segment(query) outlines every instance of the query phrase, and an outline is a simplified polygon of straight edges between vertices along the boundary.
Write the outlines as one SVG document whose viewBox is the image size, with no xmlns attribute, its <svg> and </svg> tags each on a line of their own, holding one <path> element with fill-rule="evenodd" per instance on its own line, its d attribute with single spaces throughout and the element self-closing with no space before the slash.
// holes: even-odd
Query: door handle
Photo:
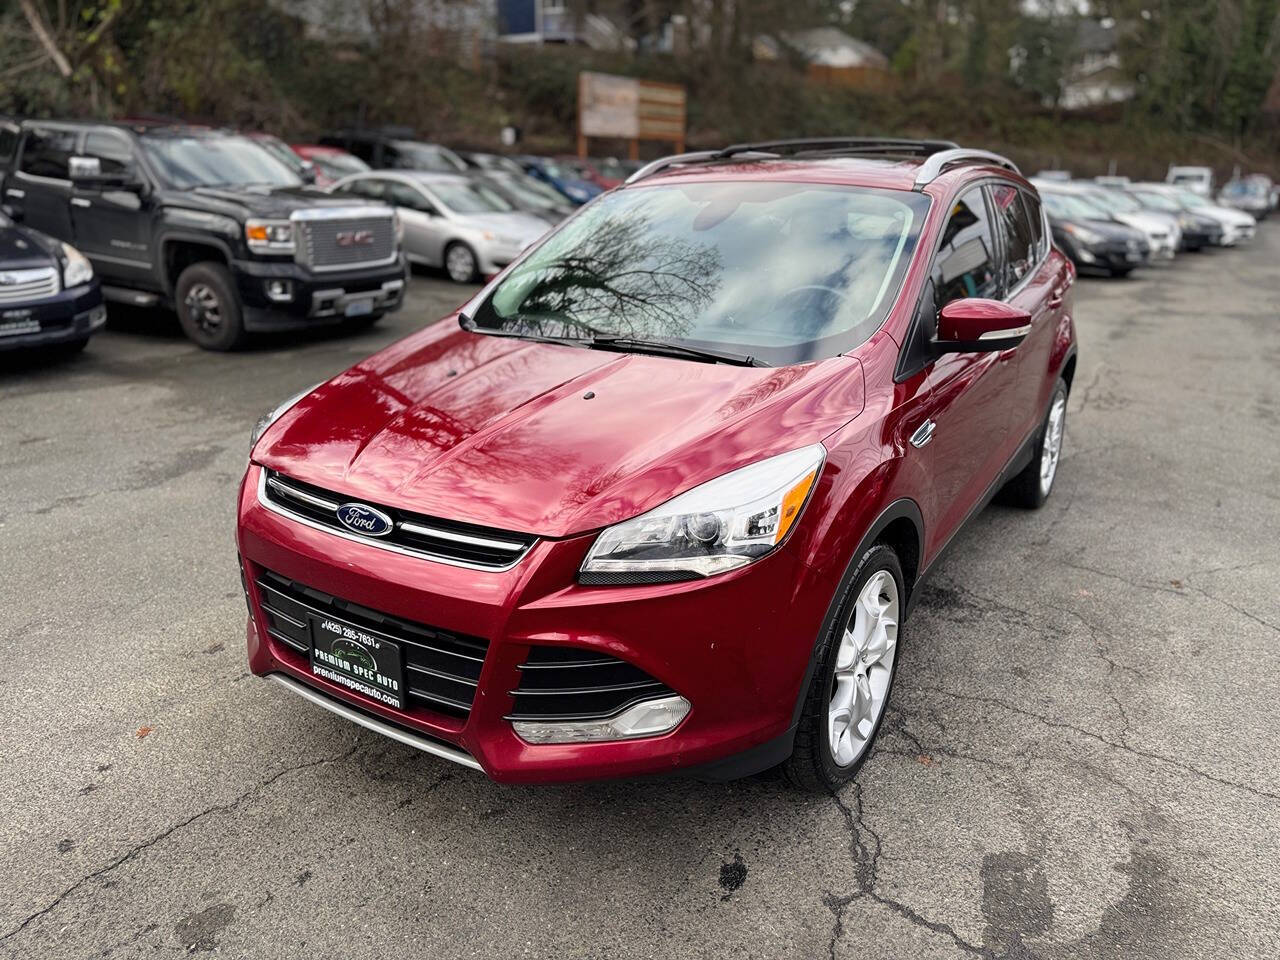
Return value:
<svg viewBox="0 0 1280 960">
<path fill-rule="evenodd" d="M 1065 286 L 1052 291 L 1051 296 L 1048 302 L 1048 307 L 1055 309 L 1063 305 L 1065 292 Z"/>
<path fill-rule="evenodd" d="M 20 199 L 25 197 L 25 191 L 18 189 L 11 188 L 6 190 L 6 194 L 9 196 Z"/>
<path fill-rule="evenodd" d="M 923 448 L 931 441 L 936 425 L 935 421 L 928 419 L 910 436 L 910 443 L 917 448 Z"/>
<path fill-rule="evenodd" d="M 87 208 L 92 206 L 91 201 L 87 199 L 77 197 L 73 197 L 70 201 L 71 204 L 78 207 Z"/>
</svg>

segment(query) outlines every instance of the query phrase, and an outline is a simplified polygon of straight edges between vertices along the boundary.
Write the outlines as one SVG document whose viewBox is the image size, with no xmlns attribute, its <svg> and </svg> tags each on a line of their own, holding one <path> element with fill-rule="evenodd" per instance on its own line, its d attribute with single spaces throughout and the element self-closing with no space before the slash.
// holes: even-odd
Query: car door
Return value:
<svg viewBox="0 0 1280 960">
<path fill-rule="evenodd" d="M 77 132 L 74 128 L 38 125 L 31 125 L 25 130 L 16 172 L 6 181 L 5 202 L 24 224 L 66 242 L 75 242 L 70 210 L 71 185 L 69 175 L 69 160 L 76 150 Z"/>
<path fill-rule="evenodd" d="M 444 231 L 445 222 L 435 204 L 416 186 L 405 182 L 392 180 L 387 182 L 387 200 L 396 207 L 404 227 L 404 244 L 406 252 L 414 261 L 439 266 L 443 261 L 443 247 L 446 239 Z"/>
<path fill-rule="evenodd" d="M 1072 279 L 1063 258 L 1049 256 L 1040 204 L 1034 196 L 1014 184 L 996 183 L 988 187 L 1001 237 L 1005 291 L 1005 300 L 1030 314 L 1030 332 L 1018 346 L 1001 354 L 1002 360 L 1013 363 L 1017 371 L 1016 382 L 1008 400 L 1010 457 L 1029 434 L 1038 428 L 1047 402 L 1047 375 L 1058 323 L 1062 316 L 1065 291 Z"/>
<path fill-rule="evenodd" d="M 955 352 L 935 355 L 922 367 L 905 393 L 914 397 L 907 421 L 913 425 L 908 456 L 915 458 L 928 484 L 921 506 L 926 518 L 926 555 L 931 555 L 948 540 L 993 483 L 1007 459 L 1008 439 L 1007 401 L 1016 384 L 1016 367 L 999 352 Z M 996 230 L 982 185 L 968 187 L 953 201 L 919 308 L 917 335 L 928 341 L 936 334 L 938 312 L 952 300 L 973 297 L 998 298 L 1001 293 L 1000 262 Z"/>
<path fill-rule="evenodd" d="M 153 267 L 152 235 L 152 203 L 149 191 L 141 190 L 83 188 L 73 180 L 70 202 L 72 221 L 78 247 L 92 262 L 96 270 L 104 280 L 129 286 L 159 289 L 159 280 Z M 144 175 L 132 144 L 126 134 L 107 128 L 88 131 L 80 148 L 79 155 L 96 164 L 102 176 L 125 176 L 139 183 Z"/>
</svg>

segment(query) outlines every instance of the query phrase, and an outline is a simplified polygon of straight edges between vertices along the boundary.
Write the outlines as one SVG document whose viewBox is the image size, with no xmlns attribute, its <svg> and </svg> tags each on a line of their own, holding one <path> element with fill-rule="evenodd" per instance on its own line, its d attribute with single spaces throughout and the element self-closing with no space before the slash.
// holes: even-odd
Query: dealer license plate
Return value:
<svg viewBox="0 0 1280 960">
<path fill-rule="evenodd" d="M 349 302 L 346 306 L 345 311 L 345 317 L 354 317 L 368 315 L 372 313 L 373 309 L 373 303 L 372 299 L 362 299 Z"/>
<path fill-rule="evenodd" d="M 399 644 L 382 634 L 329 617 L 312 615 L 310 619 L 312 645 L 310 662 L 313 674 L 364 695 L 384 704 L 403 709 L 405 700 L 402 658 Z"/>
</svg>

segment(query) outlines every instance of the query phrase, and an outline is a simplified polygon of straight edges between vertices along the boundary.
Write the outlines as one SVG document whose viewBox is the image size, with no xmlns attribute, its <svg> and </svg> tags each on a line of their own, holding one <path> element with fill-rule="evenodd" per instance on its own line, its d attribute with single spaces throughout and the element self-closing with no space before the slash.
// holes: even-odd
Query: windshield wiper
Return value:
<svg viewBox="0 0 1280 960">
<path fill-rule="evenodd" d="M 588 342 L 590 346 L 597 349 L 688 358 L 705 362 L 721 363 L 751 367 L 764 367 L 769 365 L 752 356 L 717 351 L 667 342 L 620 336 L 604 335 L 597 335 Z"/>
<path fill-rule="evenodd" d="M 480 327 L 475 320 L 460 312 L 458 318 L 459 325 L 462 329 L 479 335 L 523 339 L 533 341 L 555 343 L 589 348 L 592 344 L 591 340 L 585 338 L 569 337 L 562 337 L 510 330 L 502 328 Z"/>
</svg>

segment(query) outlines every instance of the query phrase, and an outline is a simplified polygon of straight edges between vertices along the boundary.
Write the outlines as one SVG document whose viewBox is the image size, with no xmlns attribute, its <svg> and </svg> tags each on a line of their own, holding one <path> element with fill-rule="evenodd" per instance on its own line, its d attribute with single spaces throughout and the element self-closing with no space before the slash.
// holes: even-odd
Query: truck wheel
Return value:
<svg viewBox="0 0 1280 960">
<path fill-rule="evenodd" d="M 220 263 L 205 261 L 188 266 L 179 277 L 175 294 L 178 315 L 183 329 L 188 338 L 204 349 L 216 351 L 230 351 L 240 346 L 245 338 L 241 306 L 230 271 Z"/>
<path fill-rule="evenodd" d="M 471 283 L 475 281 L 477 274 L 477 258 L 469 246 L 461 242 L 452 242 L 445 251 L 445 267 L 450 278 L 456 283 Z"/>
</svg>

